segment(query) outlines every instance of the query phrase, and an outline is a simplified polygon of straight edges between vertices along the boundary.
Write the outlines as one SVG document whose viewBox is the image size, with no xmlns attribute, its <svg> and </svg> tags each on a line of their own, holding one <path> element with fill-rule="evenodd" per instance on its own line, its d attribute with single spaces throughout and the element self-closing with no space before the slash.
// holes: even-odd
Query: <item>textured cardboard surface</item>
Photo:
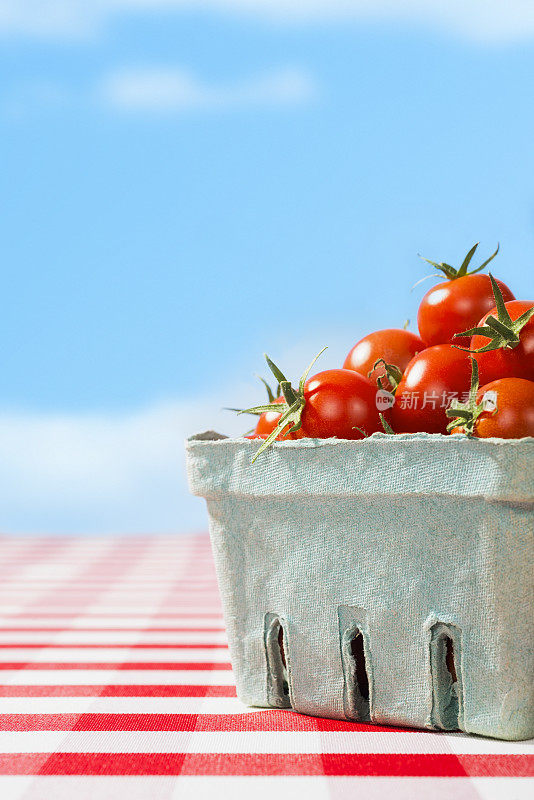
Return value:
<svg viewBox="0 0 534 800">
<path fill-rule="evenodd" d="M 191 491 L 207 499 L 212 540 L 239 698 L 254 706 L 292 706 L 296 711 L 325 717 L 365 719 L 384 724 L 452 728 L 508 740 L 534 736 L 534 660 L 532 635 L 534 518 L 534 440 L 469 440 L 461 436 L 376 434 L 363 441 L 309 440 L 280 443 L 251 465 L 258 442 L 242 439 L 216 439 L 211 433 L 188 440 L 187 461 Z M 351 640 L 358 635 L 365 662 L 368 697 L 351 654 Z M 278 646 L 280 626 L 283 630 L 283 659 Z"/>
</svg>

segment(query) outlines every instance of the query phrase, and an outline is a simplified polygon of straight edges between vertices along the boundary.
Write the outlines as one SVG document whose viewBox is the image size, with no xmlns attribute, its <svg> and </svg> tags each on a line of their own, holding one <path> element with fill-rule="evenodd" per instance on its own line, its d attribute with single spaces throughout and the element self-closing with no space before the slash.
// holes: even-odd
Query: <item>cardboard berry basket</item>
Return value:
<svg viewBox="0 0 534 800">
<path fill-rule="evenodd" d="M 534 664 L 533 641 L 534 439 L 504 440 L 422 434 L 388 435 L 380 433 L 359 441 L 309 439 L 277 443 L 250 465 L 259 442 L 208 433 L 193 437 L 187 442 L 187 465 L 191 491 L 207 500 L 211 536 L 238 695 L 249 706 L 287 707 L 304 714 L 420 728 L 455 730 L 514 741 L 534 736 Z"/>
</svg>

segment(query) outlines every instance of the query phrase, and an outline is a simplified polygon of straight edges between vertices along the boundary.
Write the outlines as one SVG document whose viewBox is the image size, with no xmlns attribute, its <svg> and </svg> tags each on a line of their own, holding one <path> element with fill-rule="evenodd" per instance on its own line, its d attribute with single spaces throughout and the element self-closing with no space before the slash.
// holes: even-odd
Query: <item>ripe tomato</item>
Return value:
<svg viewBox="0 0 534 800">
<path fill-rule="evenodd" d="M 369 380 L 353 370 L 341 369 L 331 369 L 319 373 L 307 380 L 304 386 L 303 396 L 305 402 L 301 417 L 302 426 L 299 432 L 302 438 L 324 438 L 335 437 L 345 439 L 360 439 L 364 437 L 363 430 L 367 436 L 382 429 L 376 403 L 376 388 Z"/>
<path fill-rule="evenodd" d="M 469 392 L 471 377 L 471 361 L 466 353 L 448 344 L 432 346 L 416 355 L 408 365 L 396 390 L 395 403 L 391 410 L 391 424 L 395 433 L 413 433 L 417 432 L 446 433 L 449 420 L 445 412 L 453 398 L 460 399 Z"/>
<path fill-rule="evenodd" d="M 347 356 L 343 365 L 343 369 L 350 369 L 366 377 L 370 376 L 375 383 L 380 376 L 384 390 L 391 391 L 393 387 L 385 376 L 385 370 L 383 364 L 374 369 L 375 363 L 380 359 L 399 368 L 402 373 L 410 361 L 419 351 L 425 350 L 425 344 L 418 335 L 410 331 L 402 329 L 384 329 L 369 334 L 356 343 Z"/>
<path fill-rule="evenodd" d="M 485 384 L 500 378 L 513 377 L 534 380 L 534 317 L 530 318 L 519 333 L 519 343 L 514 347 L 503 347 L 482 353 L 473 353 L 478 363 L 481 384 Z M 505 303 L 505 308 L 513 322 L 519 318 L 523 313 L 534 307 L 534 302 L 514 300 Z M 471 351 L 485 347 L 491 340 L 482 335 L 474 335 L 471 339 L 470 347 Z M 497 309 L 493 308 L 484 316 L 476 327 L 484 326 L 489 315 L 498 317 Z"/>
<path fill-rule="evenodd" d="M 534 437 L 534 382 L 520 378 L 511 377 L 495 380 L 481 387 L 477 393 L 477 403 L 483 403 L 485 397 L 496 404 L 496 411 L 489 409 L 481 412 L 474 423 L 473 435 L 480 438 L 489 438 L 493 437 L 509 439 L 513 438 Z M 464 432 L 460 424 L 450 432 L 459 433 Z"/>
<path fill-rule="evenodd" d="M 427 346 L 453 342 L 454 335 L 474 327 L 484 314 L 490 311 L 495 305 L 491 282 L 488 275 L 471 274 L 439 283 L 428 291 L 422 299 L 418 312 L 418 326 L 421 337 Z M 497 281 L 505 301 L 515 300 L 511 291 L 504 283 Z M 469 338 L 456 338 L 453 343 L 462 346 L 469 346 Z"/>
<path fill-rule="evenodd" d="M 256 425 L 254 433 L 259 435 L 266 434 L 270 434 L 276 427 L 280 418 L 281 414 L 271 411 L 266 411 L 261 414 Z M 273 400 L 273 403 L 284 403 L 285 401 L 283 395 Z"/>
<path fill-rule="evenodd" d="M 245 438 L 250 438 L 265 439 L 276 427 L 280 418 L 281 414 L 271 411 L 266 411 L 261 414 L 259 418 L 253 434 Z M 275 438 L 277 441 L 281 440 L 301 438 L 300 431 L 292 433 L 285 431 Z M 285 403 L 285 397 L 281 396 L 272 401 L 278 404 Z"/>
<path fill-rule="evenodd" d="M 253 458 L 252 463 L 266 450 L 277 435 L 284 437 L 284 432 L 288 431 L 287 438 L 327 438 L 360 439 L 380 430 L 382 426 L 376 402 L 377 390 L 370 380 L 356 372 L 344 369 L 332 369 L 321 372 L 308 379 L 307 377 L 318 356 L 316 356 L 301 377 L 297 388 L 292 387 L 278 367 L 266 356 L 267 363 L 280 385 L 286 400 L 282 415 L 273 431 L 265 439 Z M 245 410 L 250 414 L 258 411 L 271 413 L 271 409 L 264 406 L 259 406 Z M 290 434 L 292 426 L 298 428 Z M 253 435 L 263 438 L 262 433 Z M 277 403 L 284 402 L 278 399 Z"/>
</svg>

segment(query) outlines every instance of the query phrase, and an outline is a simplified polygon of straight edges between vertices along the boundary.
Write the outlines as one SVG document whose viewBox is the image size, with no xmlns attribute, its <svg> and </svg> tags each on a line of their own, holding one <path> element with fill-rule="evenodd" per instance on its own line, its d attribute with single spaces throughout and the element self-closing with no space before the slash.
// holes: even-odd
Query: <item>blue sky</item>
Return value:
<svg viewBox="0 0 534 800">
<path fill-rule="evenodd" d="M 0 399 L 0 498 L 6 511 L 0 527 L 15 531 L 177 530 L 203 526 L 203 508 L 183 488 L 181 437 L 200 428 L 240 429 L 218 408 L 255 400 L 254 373 L 261 370 L 264 349 L 296 373 L 323 344 L 331 344 L 322 366 L 334 366 L 366 331 L 414 320 L 423 289 L 409 291 L 426 270 L 416 253 L 457 262 L 475 240 L 486 256 L 499 240 L 502 249 L 494 269 L 522 297 L 534 295 L 534 106 L 532 94 L 534 14 L 528 3 L 486 4 L 483 19 L 476 1 L 467 11 L 461 3 L 436 4 L 434 10 L 415 0 L 393 15 L 390 2 L 378 0 L 371 18 L 360 0 L 296 4 L 288 0 L 186 2 L 102 1 L 93 5 L 4 0 L 0 5 L 0 33 L 4 55 L 0 109 L 2 148 L 3 351 Z"/>
</svg>

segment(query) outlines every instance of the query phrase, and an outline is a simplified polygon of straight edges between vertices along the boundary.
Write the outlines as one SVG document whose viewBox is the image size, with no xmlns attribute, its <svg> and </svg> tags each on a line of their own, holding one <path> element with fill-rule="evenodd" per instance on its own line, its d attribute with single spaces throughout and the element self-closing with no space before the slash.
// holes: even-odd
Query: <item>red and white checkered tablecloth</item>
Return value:
<svg viewBox="0 0 534 800">
<path fill-rule="evenodd" d="M 1 538 L 0 544 L 0 799 L 51 800 L 174 798 L 197 800 L 287 798 L 322 800 L 329 798 L 432 798 L 521 800 L 534 797 L 534 742 L 507 743 L 462 735 L 412 731 L 306 717 L 287 711 L 251 709 L 241 705 L 236 697 L 208 538 L 203 536 L 127 538 Z"/>
</svg>

